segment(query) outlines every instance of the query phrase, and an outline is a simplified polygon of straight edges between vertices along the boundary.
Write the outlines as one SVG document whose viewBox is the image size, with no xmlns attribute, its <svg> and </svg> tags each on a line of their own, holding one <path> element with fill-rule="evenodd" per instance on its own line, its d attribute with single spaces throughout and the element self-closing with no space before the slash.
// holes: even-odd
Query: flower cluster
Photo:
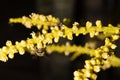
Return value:
<svg viewBox="0 0 120 80">
<path fill-rule="evenodd" d="M 96 72 L 97 74 L 99 72 L 101 68 L 100 63 L 101 65 L 101 61 L 99 59 L 93 58 L 89 60 L 84 61 L 86 62 L 85 63 L 84 69 L 78 70 L 74 72 L 74 80 L 90 80 L 88 79 L 92 80 L 96 80 L 97 78 Z"/>
<path fill-rule="evenodd" d="M 96 80 L 97 79 L 97 75 L 95 75 L 99 72 L 100 72 L 101 69 L 106 69 L 110 67 L 111 65 L 110 61 L 108 60 L 109 58 L 108 57 L 112 56 L 114 52 L 113 51 L 116 47 L 116 45 L 111 43 L 109 39 L 107 37 L 105 40 L 105 45 L 100 47 L 101 48 L 97 48 L 94 53 L 94 56 L 96 57 L 92 57 L 90 60 L 86 60 L 85 62 L 84 69 L 75 71 L 74 74 L 74 80 L 90 80 L 88 79 L 92 80 Z"/>
<path fill-rule="evenodd" d="M 41 29 L 43 26 L 43 29 L 46 29 L 44 30 L 48 29 L 49 26 L 53 26 L 57 25 L 60 21 L 59 19 L 54 17 L 51 15 L 45 16 L 41 14 L 41 15 L 33 13 L 28 17 L 24 16 L 21 18 L 10 18 L 9 22 L 12 23 L 21 23 L 25 26 L 27 27 L 25 28 L 30 28 L 34 26 L 35 26 L 39 29 Z"/>
<path fill-rule="evenodd" d="M 71 28 L 67 26 L 57 18 L 54 17 L 50 15 L 46 16 L 39 14 L 32 13 L 29 17 L 24 16 L 21 18 L 10 18 L 10 23 L 21 23 L 27 28 L 31 28 L 34 26 L 35 26 L 42 32 L 36 32 L 38 33 L 32 32 L 31 35 L 32 37 L 25 40 L 21 40 L 20 42 L 16 41 L 14 45 L 13 45 L 11 41 L 7 41 L 6 44 L 6 46 L 4 46 L 1 48 L 0 49 L 0 60 L 6 62 L 8 59 L 8 57 L 12 59 L 14 58 L 14 54 L 16 53 L 20 53 L 22 55 L 27 51 L 32 54 L 34 55 L 38 52 L 43 54 L 39 54 L 36 56 L 43 56 L 44 54 L 45 53 L 41 50 L 44 49 L 46 49 L 46 51 L 49 55 L 50 54 L 54 51 L 56 51 L 60 53 L 64 53 L 68 56 L 71 53 L 73 53 L 71 59 L 72 60 L 73 60 L 79 56 L 79 55 L 84 54 L 90 55 L 91 59 L 85 61 L 85 64 L 83 69 L 79 69 L 74 72 L 74 80 L 96 80 L 97 78 L 97 73 L 101 71 L 103 68 L 103 70 L 108 68 L 112 66 L 118 67 L 119 66 L 120 68 L 120 59 L 118 58 L 114 55 L 114 51 L 117 46 L 117 45 L 114 44 L 116 40 L 120 39 L 119 38 L 120 32 L 120 27 L 115 27 L 110 24 L 107 26 L 102 26 L 102 24 L 100 20 L 97 20 L 96 22 L 96 26 L 93 26 L 91 22 L 86 22 L 86 26 L 79 26 L 81 25 L 77 22 L 74 22 Z M 91 39 L 92 38 L 95 37 L 103 40 L 105 44 L 97 48 L 91 48 L 89 43 L 84 46 L 81 46 L 71 45 L 68 43 L 65 44 L 67 45 L 54 45 L 54 43 L 58 43 L 60 38 L 65 38 L 69 40 L 73 40 L 73 35 L 77 36 L 81 35 L 79 34 L 85 35 L 89 34 Z M 94 45 L 96 44 L 92 43 L 92 47 L 96 46 Z"/>
</svg>

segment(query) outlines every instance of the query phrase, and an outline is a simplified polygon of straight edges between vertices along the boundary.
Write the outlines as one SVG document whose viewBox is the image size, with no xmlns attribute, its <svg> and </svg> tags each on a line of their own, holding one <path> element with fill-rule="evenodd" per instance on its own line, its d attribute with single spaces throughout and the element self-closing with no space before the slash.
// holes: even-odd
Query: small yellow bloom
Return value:
<svg viewBox="0 0 120 80">
<path fill-rule="evenodd" d="M 0 52 L 0 60 L 4 62 L 5 62 L 9 59 L 8 58 L 5 52 Z"/>
<path fill-rule="evenodd" d="M 84 75 L 86 78 L 90 78 L 91 74 L 92 73 L 88 70 L 90 69 L 87 69 L 83 71 Z"/>
<path fill-rule="evenodd" d="M 119 35 L 112 35 L 112 39 L 114 40 L 118 40 L 119 39 Z"/>
<path fill-rule="evenodd" d="M 67 36 L 68 39 L 71 40 L 73 39 L 72 33 L 69 33 Z"/>
<path fill-rule="evenodd" d="M 109 57 L 108 53 L 102 53 L 101 57 L 102 55 L 102 58 L 107 59 Z"/>
<path fill-rule="evenodd" d="M 59 37 L 56 36 L 54 39 L 54 42 L 58 43 L 57 42 L 59 41 Z"/>
<path fill-rule="evenodd" d="M 4 46 L 2 48 L 2 52 L 8 53 L 8 47 Z"/>
<path fill-rule="evenodd" d="M 102 24 L 100 20 L 97 20 L 96 22 L 96 26 L 99 28 L 103 27 L 102 26 Z"/>
<path fill-rule="evenodd" d="M 93 59 L 91 59 L 90 62 L 93 66 L 94 65 L 96 64 L 96 61 Z"/>
<path fill-rule="evenodd" d="M 90 31 L 90 36 L 92 39 L 95 35 L 95 32 L 93 31 L 91 33 Z"/>
<path fill-rule="evenodd" d="M 6 46 L 10 46 L 8 47 L 12 46 L 12 42 L 8 40 L 6 43 Z"/>
<path fill-rule="evenodd" d="M 118 47 L 114 44 L 112 44 L 111 47 L 112 49 L 116 49 L 114 48 Z"/>
<path fill-rule="evenodd" d="M 14 54 L 13 53 L 9 53 L 8 56 L 11 60 L 12 59 L 14 58 Z"/>
<path fill-rule="evenodd" d="M 107 37 L 105 40 L 105 45 L 110 46 L 111 44 L 109 39 Z"/>
<path fill-rule="evenodd" d="M 95 80 L 97 79 L 97 75 L 93 73 L 92 72 L 91 77 L 92 79 Z"/>
<path fill-rule="evenodd" d="M 100 70 L 100 66 L 94 66 L 93 68 L 94 72 L 99 72 Z"/>
<path fill-rule="evenodd" d="M 88 30 L 91 26 L 92 28 L 92 23 L 88 21 L 86 23 L 86 27 Z"/>
<path fill-rule="evenodd" d="M 108 47 L 104 47 L 103 49 L 105 52 L 109 52 L 109 51 Z"/>
<path fill-rule="evenodd" d="M 20 44 L 22 47 L 26 47 L 26 41 L 25 40 L 21 40 Z"/>
<path fill-rule="evenodd" d="M 78 77 L 74 77 L 74 80 L 84 80 L 82 78 Z"/>
<path fill-rule="evenodd" d="M 43 29 L 42 32 L 44 34 L 48 33 L 47 32 L 47 30 Z"/>
<path fill-rule="evenodd" d="M 78 77 L 82 74 L 78 71 L 74 71 L 74 76 L 76 77 Z"/>
<path fill-rule="evenodd" d="M 26 52 L 25 51 L 22 47 L 18 49 L 20 55 L 22 55 Z"/>
</svg>

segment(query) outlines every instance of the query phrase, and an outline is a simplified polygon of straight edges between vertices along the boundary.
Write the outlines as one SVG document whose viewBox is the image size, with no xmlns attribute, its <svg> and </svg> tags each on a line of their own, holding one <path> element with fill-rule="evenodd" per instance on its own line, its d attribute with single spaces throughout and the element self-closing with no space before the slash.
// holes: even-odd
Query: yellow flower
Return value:
<svg viewBox="0 0 120 80">
<path fill-rule="evenodd" d="M 25 52 L 24 48 L 20 47 L 18 50 L 20 55 L 23 55 Z"/>
<path fill-rule="evenodd" d="M 5 52 L 0 52 L 0 60 L 4 62 L 5 62 L 9 59 L 8 58 Z"/>
<path fill-rule="evenodd" d="M 118 40 L 119 39 L 119 35 L 112 35 L 112 39 L 114 40 Z"/>
<path fill-rule="evenodd" d="M 6 46 L 10 46 L 8 47 L 12 46 L 12 42 L 8 40 L 6 43 Z"/>
<path fill-rule="evenodd" d="M 93 68 L 94 72 L 99 72 L 100 70 L 100 66 L 94 66 Z"/>
<path fill-rule="evenodd" d="M 91 26 L 92 28 L 92 23 L 88 21 L 86 23 L 86 27 L 88 30 Z"/>
<path fill-rule="evenodd" d="M 14 58 L 14 54 L 13 53 L 9 53 L 8 56 L 11 60 L 12 59 Z"/>
<path fill-rule="evenodd" d="M 103 27 L 102 26 L 102 24 L 100 20 L 97 20 L 96 22 L 96 26 L 99 28 Z"/>
</svg>

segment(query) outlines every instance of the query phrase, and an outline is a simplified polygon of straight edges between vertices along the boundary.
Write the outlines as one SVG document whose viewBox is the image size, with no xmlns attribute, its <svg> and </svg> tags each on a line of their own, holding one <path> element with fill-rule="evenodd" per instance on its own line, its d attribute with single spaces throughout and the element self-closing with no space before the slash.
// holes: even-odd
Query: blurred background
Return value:
<svg viewBox="0 0 120 80">
<path fill-rule="evenodd" d="M 85 22 L 88 21 L 95 23 L 96 20 L 101 20 L 103 24 L 104 25 L 108 25 L 106 24 L 110 23 L 116 26 L 120 21 L 120 0 L 1 0 L 0 3 L 0 47 L 4 46 L 6 41 L 9 40 L 14 41 L 12 42 L 23 40 L 21 39 L 26 39 L 32 31 L 33 30 L 27 29 L 22 25 L 20 24 L 9 24 L 9 18 L 14 17 L 28 16 L 30 14 L 34 12 L 35 13 L 46 14 L 44 15 L 52 14 L 52 15 L 60 18 L 61 19 L 65 18 L 63 17 L 71 18 L 72 21 L 76 21 L 80 22 L 81 25 L 85 25 Z M 75 60 L 76 61 L 71 62 L 69 57 L 62 55 L 53 53 L 52 55 L 46 56 L 48 58 L 43 57 L 37 58 L 38 57 L 35 58 L 29 54 L 26 53 L 24 56 L 21 56 L 16 54 L 14 59 L 12 60 L 8 60 L 8 62 L 4 63 L 5 62 L 0 62 L 0 79 L 9 80 L 73 80 L 73 71 L 78 69 L 81 68 L 84 63 L 83 59 L 87 59 L 85 58 L 87 57 L 81 56 Z M 102 71 L 98 74 L 99 76 L 97 80 L 119 80 L 120 78 L 120 68 L 111 68 L 105 71 Z M 73 42 L 73 43 L 78 44 L 83 44 L 85 39 L 84 37 L 82 39 L 76 38 Z"/>
</svg>

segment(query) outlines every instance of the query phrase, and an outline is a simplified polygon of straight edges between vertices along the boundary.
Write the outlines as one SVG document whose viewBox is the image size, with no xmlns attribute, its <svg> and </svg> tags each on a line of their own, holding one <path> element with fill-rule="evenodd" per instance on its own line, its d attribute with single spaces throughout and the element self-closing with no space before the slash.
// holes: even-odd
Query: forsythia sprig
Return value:
<svg viewBox="0 0 120 80">
<path fill-rule="evenodd" d="M 41 49 L 45 49 L 48 54 L 50 54 L 54 51 L 56 51 L 60 53 L 65 53 L 65 55 L 69 55 L 71 52 L 72 54 L 71 60 L 73 60 L 82 54 L 85 54 L 90 55 L 91 59 L 87 60 L 85 60 L 85 64 L 83 69 L 79 69 L 74 72 L 74 80 L 96 80 L 97 78 L 97 73 L 101 71 L 103 68 L 103 70 L 108 68 L 112 66 L 116 67 L 120 67 L 120 59 L 114 55 L 114 52 L 117 46 L 115 43 L 115 41 L 119 39 L 120 32 L 120 28 L 119 27 L 115 27 L 110 24 L 107 26 L 102 26 L 102 24 L 100 20 L 97 20 L 96 22 L 96 26 L 93 26 L 91 22 L 86 22 L 86 26 L 79 26 L 81 25 L 77 22 L 74 22 L 71 28 L 70 28 L 63 23 L 57 18 L 54 17 L 50 15 L 46 16 L 39 14 L 32 13 L 29 17 L 24 16 L 21 18 L 10 18 L 10 23 L 21 23 L 27 28 L 31 28 L 34 26 L 36 26 L 41 32 L 36 32 L 38 33 L 32 32 L 31 35 L 32 37 L 25 40 L 21 40 L 20 42 L 16 41 L 14 45 L 13 45 L 11 41 L 7 41 L 6 44 L 6 46 L 4 46 L 1 48 L 0 49 L 0 60 L 6 62 L 8 59 L 8 57 L 12 59 L 14 58 L 14 54 L 16 53 L 20 53 L 22 55 L 27 51 L 32 54 L 35 55 L 37 51 L 41 53 L 42 53 Z M 67 43 L 66 45 L 53 45 L 54 43 L 58 43 L 59 40 L 62 36 L 62 38 L 66 38 L 69 40 L 73 40 L 73 35 L 78 36 L 81 34 L 85 35 L 89 34 L 91 38 L 95 37 L 96 35 L 96 38 L 99 38 L 105 41 L 103 45 L 97 48 L 91 48 L 87 46 L 90 44 L 83 46 L 81 46 L 71 45 Z"/>
</svg>

